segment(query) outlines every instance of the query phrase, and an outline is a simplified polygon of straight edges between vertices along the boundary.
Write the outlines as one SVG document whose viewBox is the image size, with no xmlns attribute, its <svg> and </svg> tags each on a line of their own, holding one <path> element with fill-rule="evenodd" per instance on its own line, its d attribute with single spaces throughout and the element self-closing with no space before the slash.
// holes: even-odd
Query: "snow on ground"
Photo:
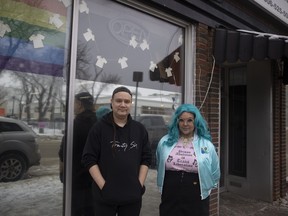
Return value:
<svg viewBox="0 0 288 216">
<path fill-rule="evenodd" d="M 58 163 L 51 161 L 47 160 L 46 164 L 38 166 L 31 167 L 25 179 L 16 182 L 0 183 L 0 216 L 14 216 L 18 215 L 25 216 L 39 216 L 43 215 L 48 216 L 58 216 L 62 215 L 62 200 L 63 188 L 62 184 L 59 180 L 58 173 Z M 50 165 L 46 165 L 49 163 Z"/>
<path fill-rule="evenodd" d="M 26 178 L 23 180 L 15 182 L 4 183 L 0 183 L 0 216 L 62 216 L 62 205 L 63 187 L 59 180 L 58 171 L 58 164 L 56 159 L 48 159 L 39 166 L 35 166 L 30 169 Z M 140 216 L 155 216 L 159 215 L 158 210 L 160 199 L 160 194 L 157 189 L 156 184 L 156 170 L 150 170 L 146 183 L 147 190 L 143 199 L 143 207 Z"/>
<path fill-rule="evenodd" d="M 32 179 L 28 179 L 17 182 L 17 184 L 9 183 L 1 183 L 0 188 L 1 193 L 0 196 L 0 215 L 7 216 L 14 216 L 18 215 L 25 216 L 38 216 L 42 215 L 49 216 L 53 216 L 62 215 L 62 184 L 54 180 L 58 180 L 58 176 L 45 176 L 43 177 L 37 177 Z"/>
<path fill-rule="evenodd" d="M 58 158 L 41 158 L 41 165 L 31 167 L 26 175 L 24 179 L 16 182 L 0 183 L 0 216 L 39 216 L 43 215 L 48 216 L 58 216 L 62 215 L 63 186 L 59 179 L 58 170 Z M 39 133 L 39 128 L 35 128 L 31 128 L 36 132 L 40 139 L 60 139 L 63 135 L 61 130 L 44 128 L 44 133 Z"/>
<path fill-rule="evenodd" d="M 49 216 L 58 216 L 62 215 L 63 186 L 59 179 L 58 169 L 59 171 L 58 158 L 41 158 L 41 165 L 31 167 L 26 175 L 24 179 L 16 182 L 0 183 L 0 216 L 38 216 L 42 215 Z M 36 132 L 40 139 L 61 139 L 63 135 L 61 130 L 44 128 L 43 133 L 39 133 L 39 128 L 33 126 L 32 130 Z"/>
<path fill-rule="evenodd" d="M 37 127 L 31 127 L 31 128 L 39 137 L 48 138 L 58 138 L 63 136 L 63 131 L 59 129 L 43 128 L 43 133 L 39 133 L 39 128 Z"/>
</svg>

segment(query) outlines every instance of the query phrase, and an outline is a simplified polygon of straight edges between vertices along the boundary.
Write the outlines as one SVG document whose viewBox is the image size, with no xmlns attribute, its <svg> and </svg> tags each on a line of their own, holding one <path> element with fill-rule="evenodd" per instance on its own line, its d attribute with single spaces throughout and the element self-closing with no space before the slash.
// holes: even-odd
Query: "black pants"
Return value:
<svg viewBox="0 0 288 216">
<path fill-rule="evenodd" d="M 75 187 L 72 191 L 72 211 L 71 216 L 94 216 L 93 201 L 92 190 L 91 188 L 79 189 L 75 189 Z"/>
<path fill-rule="evenodd" d="M 99 188 L 96 184 L 97 183 L 93 183 L 92 187 L 94 204 L 93 203 L 94 208 L 95 216 L 116 216 L 117 213 L 117 216 L 139 216 L 142 205 L 142 198 L 133 202 L 129 202 L 121 203 L 121 204 L 110 201 L 104 200 L 101 194 L 101 192 Z"/>
<path fill-rule="evenodd" d="M 116 212 L 117 214 L 117 216 L 139 216 L 140 214 L 141 207 L 142 203 L 142 201 L 135 202 L 133 203 L 123 204 L 121 205 L 111 204 L 99 201 L 96 201 L 95 206 L 95 216 L 116 216 Z"/>
<path fill-rule="evenodd" d="M 161 203 L 159 208 L 160 212 L 160 216 L 176 216 L 174 215 L 181 216 L 209 216 L 209 197 L 201 201 L 199 179 L 198 174 L 179 171 L 166 171 L 165 174 L 163 189 L 161 199 Z"/>
</svg>

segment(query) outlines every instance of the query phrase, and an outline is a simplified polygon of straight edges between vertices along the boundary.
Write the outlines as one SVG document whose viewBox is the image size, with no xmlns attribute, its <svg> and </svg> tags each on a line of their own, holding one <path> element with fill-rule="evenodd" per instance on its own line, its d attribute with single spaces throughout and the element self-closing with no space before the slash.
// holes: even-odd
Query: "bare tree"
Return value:
<svg viewBox="0 0 288 216">
<path fill-rule="evenodd" d="M 3 86 L 0 86 L 0 106 L 4 104 L 7 100 L 6 95 L 7 97 L 7 92 Z"/>
<path fill-rule="evenodd" d="M 52 76 L 46 77 L 43 79 L 39 79 L 39 77 L 32 76 L 32 79 L 34 83 L 35 93 L 35 98 L 37 99 L 38 103 L 38 111 L 39 115 L 38 120 L 40 121 L 44 121 L 45 119 L 46 114 L 51 107 L 50 106 L 53 98 L 54 90 L 54 85 L 56 77 Z"/>
<path fill-rule="evenodd" d="M 23 100 L 24 100 L 25 96 L 25 91 L 24 93 L 23 89 L 17 89 L 12 92 L 15 92 L 13 98 L 14 102 L 16 100 L 18 104 L 18 119 L 22 119 L 23 110 L 25 106 L 25 104 Z"/>
<path fill-rule="evenodd" d="M 91 76 L 89 73 L 90 63 L 92 60 L 90 53 L 90 48 L 87 43 L 84 43 L 80 41 L 78 41 L 77 54 L 77 61 L 76 59 L 77 71 L 76 78 L 85 80 L 90 79 L 90 75 Z"/>
<path fill-rule="evenodd" d="M 52 76 L 41 76 L 34 74 L 14 73 L 21 83 L 24 95 L 25 100 L 24 103 L 26 105 L 27 119 L 29 121 L 31 117 L 31 104 L 33 104 L 33 99 L 36 99 L 38 104 L 37 110 L 38 112 L 38 121 L 44 121 L 47 113 L 50 108 L 51 110 L 51 103 L 53 99 L 54 97 L 55 99 L 55 94 L 54 90 L 56 77 Z"/>
<path fill-rule="evenodd" d="M 91 51 L 89 46 L 85 43 L 78 42 L 77 55 L 77 77 L 78 79 L 89 80 L 93 81 L 93 84 L 89 86 L 82 85 L 81 88 L 86 91 L 91 92 L 95 97 L 94 103 L 96 103 L 98 98 L 104 89 L 110 84 L 118 84 L 122 81 L 121 80 L 120 76 L 116 75 L 108 74 L 104 73 L 103 68 L 99 69 L 96 65 L 91 58 Z M 96 82 L 99 84 L 97 92 L 95 92 L 95 88 Z M 92 68 L 90 72 L 91 65 L 93 65 L 93 70 Z"/>
<path fill-rule="evenodd" d="M 63 79 L 58 77 L 55 77 L 56 81 L 54 85 L 54 88 L 51 105 L 51 113 L 50 120 L 53 121 L 54 119 L 59 117 L 62 118 L 62 114 L 64 110 L 65 113 L 66 101 L 65 93 L 64 98 L 63 96 Z M 59 108 L 59 112 L 57 117 L 55 114 L 55 109 L 58 104 Z"/>
<path fill-rule="evenodd" d="M 119 76 L 115 75 L 110 75 L 112 74 L 106 75 L 107 74 L 102 74 L 100 81 L 101 81 L 101 84 L 100 84 L 98 92 L 95 95 L 95 99 L 94 103 L 96 103 L 97 100 L 100 95 L 105 88 L 110 84 L 116 84 L 120 83 L 121 79 Z M 94 81 L 92 88 L 93 90 L 96 82 L 97 81 Z"/>
<path fill-rule="evenodd" d="M 25 73 L 19 73 L 15 72 L 13 74 L 16 80 L 14 82 L 19 81 L 21 86 L 21 91 L 19 91 L 15 94 L 17 94 L 17 99 L 20 103 L 18 104 L 21 104 L 19 108 L 19 117 L 22 118 L 22 114 L 25 107 L 25 111 L 27 115 L 27 121 L 29 122 L 31 118 L 31 105 L 33 104 L 33 100 L 35 91 L 33 83 L 30 78 L 30 75 L 29 75 Z M 19 97 L 20 94 L 20 99 Z"/>
</svg>

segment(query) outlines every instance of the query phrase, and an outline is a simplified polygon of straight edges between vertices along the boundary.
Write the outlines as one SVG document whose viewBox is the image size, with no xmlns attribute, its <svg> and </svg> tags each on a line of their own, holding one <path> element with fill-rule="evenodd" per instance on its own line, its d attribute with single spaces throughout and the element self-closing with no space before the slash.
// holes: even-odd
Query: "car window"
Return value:
<svg viewBox="0 0 288 216">
<path fill-rule="evenodd" d="M 20 126 L 15 123 L 5 122 L 0 122 L 0 132 L 4 132 L 19 131 L 23 131 L 23 130 Z"/>
<path fill-rule="evenodd" d="M 152 120 L 152 124 L 155 125 L 159 125 L 157 124 L 161 123 L 161 118 L 157 117 L 154 117 L 150 120 Z"/>
</svg>

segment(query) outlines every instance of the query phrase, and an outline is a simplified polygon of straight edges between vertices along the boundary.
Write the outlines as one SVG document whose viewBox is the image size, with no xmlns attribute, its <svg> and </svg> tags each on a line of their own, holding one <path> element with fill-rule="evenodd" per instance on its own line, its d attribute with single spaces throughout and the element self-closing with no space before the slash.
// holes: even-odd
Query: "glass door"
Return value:
<svg viewBox="0 0 288 216">
<path fill-rule="evenodd" d="M 229 136 L 228 165 L 228 171 L 229 175 L 233 175 L 242 177 L 246 177 L 247 161 L 247 137 L 246 133 L 247 123 L 246 119 L 247 107 L 247 97 L 246 73 L 246 69 L 244 68 L 229 69 L 229 128 L 228 132 Z"/>
</svg>

